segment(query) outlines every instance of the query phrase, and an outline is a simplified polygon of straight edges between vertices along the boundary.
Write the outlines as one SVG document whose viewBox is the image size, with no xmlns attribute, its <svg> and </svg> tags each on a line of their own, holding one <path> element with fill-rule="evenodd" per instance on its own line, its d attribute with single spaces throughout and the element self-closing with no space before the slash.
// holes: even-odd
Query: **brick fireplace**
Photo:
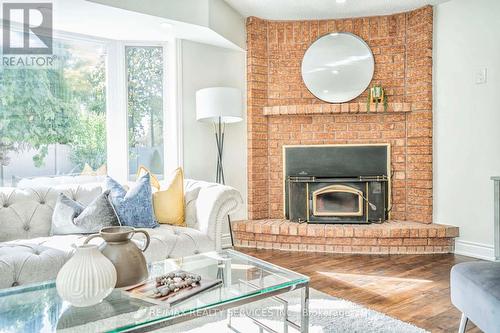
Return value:
<svg viewBox="0 0 500 333">
<path fill-rule="evenodd" d="M 420 252 L 448 252 L 453 246 L 453 238 L 459 234 L 457 228 L 432 224 L 432 48 L 433 10 L 430 5 L 410 12 L 386 16 L 331 20 L 287 21 L 270 21 L 252 17 L 247 19 L 248 171 L 248 221 L 238 221 L 234 225 L 237 246 L 273 247 L 273 243 L 286 245 L 287 249 L 313 244 L 335 252 L 352 252 L 352 246 L 359 246 L 367 252 L 373 248 L 387 247 L 393 237 L 392 253 Z M 309 224 L 294 225 L 284 219 L 283 194 L 283 145 L 327 145 L 331 144 L 389 144 L 392 175 L 390 188 L 392 205 L 391 222 L 373 226 L 313 226 Z M 302 57 L 311 43 L 323 34 L 341 31 L 355 33 L 368 43 L 375 57 L 375 71 L 371 85 L 380 84 L 385 90 L 389 101 L 387 111 L 380 104 L 377 110 L 366 110 L 367 91 L 348 103 L 335 104 L 325 103 L 312 95 L 302 81 L 300 69 Z M 403 244 L 410 246 L 410 251 Z"/>
</svg>

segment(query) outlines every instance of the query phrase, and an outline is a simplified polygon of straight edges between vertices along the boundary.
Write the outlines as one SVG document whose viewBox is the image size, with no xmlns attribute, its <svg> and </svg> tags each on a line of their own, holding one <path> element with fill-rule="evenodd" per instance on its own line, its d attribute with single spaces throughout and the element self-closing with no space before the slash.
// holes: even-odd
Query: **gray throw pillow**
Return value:
<svg viewBox="0 0 500 333">
<path fill-rule="evenodd" d="M 116 226 L 121 224 L 108 197 L 109 190 L 96 197 L 86 208 L 78 202 L 71 199 L 61 192 L 56 201 L 52 218 L 51 235 L 80 234 L 87 234 L 99 232 L 101 228 L 109 226 Z"/>
</svg>

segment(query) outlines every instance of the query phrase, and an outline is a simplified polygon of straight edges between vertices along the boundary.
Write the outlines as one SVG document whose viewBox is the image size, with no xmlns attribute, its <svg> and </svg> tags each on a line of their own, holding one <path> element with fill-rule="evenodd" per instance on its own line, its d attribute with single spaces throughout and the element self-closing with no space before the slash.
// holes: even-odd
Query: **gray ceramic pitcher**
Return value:
<svg viewBox="0 0 500 333">
<path fill-rule="evenodd" d="M 105 242 L 103 248 L 101 245 L 102 254 L 110 260 L 115 266 L 117 274 L 117 279 L 116 288 L 134 285 L 139 283 L 148 278 L 148 270 L 146 260 L 143 253 L 148 247 L 150 243 L 150 236 L 145 230 L 135 230 L 135 228 L 126 226 L 114 226 L 102 228 L 99 234 L 90 235 L 84 242 L 85 245 L 92 239 L 99 237 L 103 238 Z M 143 233 L 146 238 L 146 242 L 144 248 L 140 249 L 131 239 L 135 233 Z"/>
</svg>

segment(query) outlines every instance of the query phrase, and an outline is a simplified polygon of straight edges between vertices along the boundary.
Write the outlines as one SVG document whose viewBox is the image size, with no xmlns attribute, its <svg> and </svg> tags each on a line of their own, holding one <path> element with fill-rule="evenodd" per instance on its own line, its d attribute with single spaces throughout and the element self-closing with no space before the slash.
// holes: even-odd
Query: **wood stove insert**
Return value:
<svg viewBox="0 0 500 333">
<path fill-rule="evenodd" d="M 390 206 L 390 146 L 386 144 L 375 145 L 326 145 L 304 146 L 284 146 L 284 205 L 286 218 L 298 222 L 321 223 L 360 223 L 383 222 L 389 218 Z"/>
</svg>

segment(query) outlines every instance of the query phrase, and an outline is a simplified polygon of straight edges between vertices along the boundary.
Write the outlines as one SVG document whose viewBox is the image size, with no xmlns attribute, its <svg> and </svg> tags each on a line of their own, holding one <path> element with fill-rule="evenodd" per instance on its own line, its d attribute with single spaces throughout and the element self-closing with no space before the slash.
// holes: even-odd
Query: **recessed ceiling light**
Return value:
<svg viewBox="0 0 500 333">
<path fill-rule="evenodd" d="M 347 1 L 345 0 L 336 0 L 336 3 L 341 4 L 345 3 Z"/>
</svg>

